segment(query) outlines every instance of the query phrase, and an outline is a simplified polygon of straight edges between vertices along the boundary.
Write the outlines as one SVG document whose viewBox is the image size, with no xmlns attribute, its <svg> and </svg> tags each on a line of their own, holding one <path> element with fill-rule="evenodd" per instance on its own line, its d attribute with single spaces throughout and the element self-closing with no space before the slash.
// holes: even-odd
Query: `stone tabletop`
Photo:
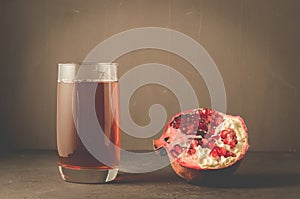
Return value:
<svg viewBox="0 0 300 199">
<path fill-rule="evenodd" d="M 155 198 L 189 198 L 214 199 L 220 198 L 224 199 L 241 198 L 245 199 L 250 198 L 293 198 L 298 199 L 300 195 L 300 153 L 280 153 L 276 152 L 268 153 L 249 152 L 245 158 L 237 173 L 225 182 L 218 185 L 196 185 L 187 183 L 176 175 L 170 166 L 154 172 L 139 174 L 119 173 L 116 181 L 112 183 L 102 184 L 80 184 L 64 182 L 60 177 L 57 168 L 57 160 L 56 151 L 18 151 L 20 152 L 7 153 L 0 155 L 0 199 L 36 199 L 61 198 L 66 199 L 70 198 L 74 199 L 95 198 L 120 198 L 124 199 Z"/>
</svg>

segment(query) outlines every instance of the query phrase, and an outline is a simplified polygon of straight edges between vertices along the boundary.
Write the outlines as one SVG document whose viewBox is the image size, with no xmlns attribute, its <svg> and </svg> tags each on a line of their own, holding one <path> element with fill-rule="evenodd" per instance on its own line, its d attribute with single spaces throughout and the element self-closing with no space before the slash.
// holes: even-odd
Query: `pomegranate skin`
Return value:
<svg viewBox="0 0 300 199">
<path fill-rule="evenodd" d="M 171 165 L 175 173 L 179 176 L 185 180 L 190 183 L 201 184 L 218 184 L 221 182 L 225 181 L 229 178 L 236 172 L 240 165 L 242 161 L 242 159 L 235 163 L 235 164 L 225 168 L 212 170 L 200 170 L 189 168 L 181 165 L 176 161 L 172 161 Z"/>
</svg>

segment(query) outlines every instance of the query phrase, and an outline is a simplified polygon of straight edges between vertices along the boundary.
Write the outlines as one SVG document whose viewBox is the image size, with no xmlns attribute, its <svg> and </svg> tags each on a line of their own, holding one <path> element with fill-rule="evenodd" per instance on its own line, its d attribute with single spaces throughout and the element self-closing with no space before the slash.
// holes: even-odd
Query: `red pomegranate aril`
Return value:
<svg viewBox="0 0 300 199">
<path fill-rule="evenodd" d="M 198 140 L 194 139 L 193 139 L 190 144 L 191 148 L 195 148 L 195 147 L 199 146 L 199 144 Z"/>
<path fill-rule="evenodd" d="M 206 118 L 210 115 L 211 115 L 211 110 L 207 109 L 205 109 L 201 112 L 203 112 L 203 117 Z"/>
<path fill-rule="evenodd" d="M 223 155 L 222 154 L 221 148 L 222 149 L 221 147 L 215 146 L 214 148 L 218 153 L 219 156 Z"/>
<path fill-rule="evenodd" d="M 227 150 L 224 148 L 220 148 L 220 155 L 225 156 L 227 154 Z"/>
<path fill-rule="evenodd" d="M 225 139 L 226 138 L 228 133 L 227 128 L 226 130 L 222 130 L 220 135 L 222 139 Z"/>
<path fill-rule="evenodd" d="M 219 154 L 217 150 L 216 149 L 212 149 L 210 153 L 211 156 L 215 158 L 218 158 L 219 156 Z"/>
<path fill-rule="evenodd" d="M 236 146 L 237 142 L 237 140 L 232 140 L 230 141 L 229 141 L 228 145 L 232 147 L 230 148 L 234 148 Z"/>
<path fill-rule="evenodd" d="M 209 122 L 210 124 L 212 120 L 212 116 L 208 116 L 205 120 L 205 122 L 209 124 Z"/>
<path fill-rule="evenodd" d="M 174 123 L 173 126 L 175 129 L 179 129 L 180 127 L 180 123 Z"/>
<path fill-rule="evenodd" d="M 235 157 L 237 156 L 233 153 L 229 151 L 226 151 L 226 155 L 225 153 L 224 157 L 229 157 L 232 156 L 230 157 Z"/>
<path fill-rule="evenodd" d="M 177 116 L 174 120 L 176 122 L 180 122 L 181 120 L 181 115 Z"/>
<path fill-rule="evenodd" d="M 213 148 L 210 154 L 212 157 L 217 158 L 221 156 L 226 157 L 224 158 L 231 157 L 229 156 L 235 157 L 235 154 L 227 150 L 226 148 L 222 147 L 223 148 L 219 147 L 217 147 L 217 146 Z"/>
<path fill-rule="evenodd" d="M 229 145 L 229 140 L 225 139 L 227 140 L 223 140 L 223 143 Z"/>
<path fill-rule="evenodd" d="M 208 128 L 206 124 L 202 122 L 199 122 L 198 129 L 199 130 L 208 131 Z"/>
<path fill-rule="evenodd" d="M 172 123 L 169 125 L 176 129 L 180 128 L 181 121 L 181 117 L 179 116 L 177 117 L 176 117 Z"/>
<path fill-rule="evenodd" d="M 228 137 L 232 138 L 230 139 L 235 139 L 236 137 L 235 132 L 230 132 L 228 135 Z"/>
<path fill-rule="evenodd" d="M 196 150 L 194 148 L 190 148 L 187 153 L 190 155 L 192 155 L 196 153 Z"/>
</svg>

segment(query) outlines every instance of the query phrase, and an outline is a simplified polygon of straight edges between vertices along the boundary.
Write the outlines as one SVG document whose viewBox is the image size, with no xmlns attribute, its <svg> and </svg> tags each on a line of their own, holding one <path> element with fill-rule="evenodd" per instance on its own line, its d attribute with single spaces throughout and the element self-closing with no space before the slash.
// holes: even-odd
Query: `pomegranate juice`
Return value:
<svg viewBox="0 0 300 199">
<path fill-rule="evenodd" d="M 59 82 L 57 89 L 57 142 L 59 157 L 59 166 L 72 169 L 100 169 L 107 170 L 118 167 L 120 155 L 119 147 L 120 143 L 119 116 L 119 99 L 118 82 L 86 82 L 65 83 Z M 106 156 L 100 161 L 91 154 L 91 148 L 99 149 L 98 154 L 99 156 Z"/>
</svg>

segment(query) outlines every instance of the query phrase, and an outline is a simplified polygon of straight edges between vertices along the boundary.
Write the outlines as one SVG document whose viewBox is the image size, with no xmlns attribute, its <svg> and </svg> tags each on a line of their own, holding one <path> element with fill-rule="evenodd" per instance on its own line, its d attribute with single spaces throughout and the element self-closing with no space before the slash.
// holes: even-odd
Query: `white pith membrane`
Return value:
<svg viewBox="0 0 300 199">
<path fill-rule="evenodd" d="M 172 131 L 171 134 L 176 135 L 169 145 L 167 145 L 166 148 L 169 153 L 174 147 L 174 146 L 178 145 L 184 150 L 178 155 L 176 159 L 170 155 L 172 161 L 176 161 L 182 165 L 189 168 L 206 170 L 207 169 L 218 169 L 225 168 L 233 164 L 243 157 L 248 148 L 248 140 L 247 133 L 245 129 L 246 128 L 243 123 L 239 117 L 230 116 L 220 113 L 219 114 L 223 117 L 224 121 L 216 127 L 215 132 L 211 137 L 219 135 L 219 139 L 215 141 L 216 146 L 223 148 L 235 154 L 235 157 L 230 156 L 228 157 L 221 156 L 216 158 L 210 155 L 211 149 L 199 145 L 195 147 L 196 152 L 192 155 L 187 153 L 189 149 L 191 142 L 191 138 L 195 137 L 195 135 L 186 135 L 180 131 L 182 130 L 169 127 L 168 131 Z M 229 128 L 234 130 L 236 135 L 237 142 L 236 146 L 232 148 L 228 145 L 223 142 L 220 135 L 221 131 Z"/>
</svg>

